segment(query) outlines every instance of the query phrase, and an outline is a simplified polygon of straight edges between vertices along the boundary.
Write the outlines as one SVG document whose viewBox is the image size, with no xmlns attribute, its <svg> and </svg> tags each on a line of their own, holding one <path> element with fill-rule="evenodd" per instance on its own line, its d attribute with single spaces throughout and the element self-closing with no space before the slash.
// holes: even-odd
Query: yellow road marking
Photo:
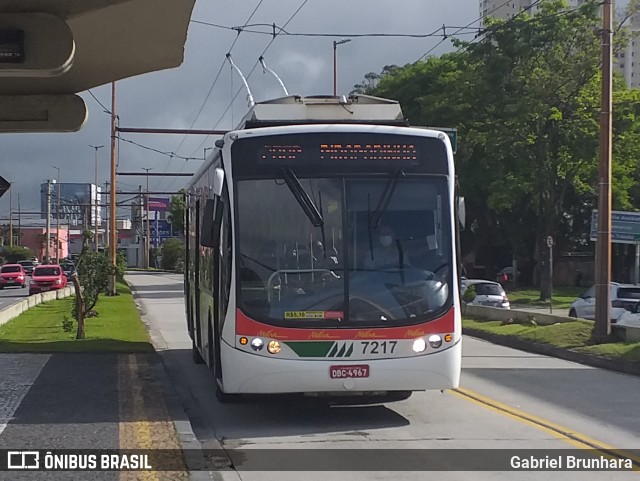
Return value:
<svg viewBox="0 0 640 481">
<path fill-rule="evenodd" d="M 120 444 L 120 449 L 152 449 L 151 427 L 149 422 L 144 420 L 144 401 L 140 384 L 137 380 L 139 368 L 135 354 L 128 354 L 119 356 L 119 381 L 118 392 L 121 400 L 126 393 L 132 396 L 126 401 L 120 401 L 120 407 L 121 415 L 119 424 Z M 135 480 L 150 481 L 159 481 L 158 472 L 154 471 L 119 471 L 119 481 L 131 481 Z M 133 422 L 126 418 L 130 416 Z"/>
<path fill-rule="evenodd" d="M 537 428 L 550 434 L 580 449 L 594 450 L 609 458 L 624 458 L 632 460 L 634 465 L 633 470 L 640 471 L 640 457 L 618 449 L 612 446 L 571 429 L 555 423 L 549 420 L 520 410 L 470 390 L 460 387 L 451 391 L 456 395 L 480 405 L 493 411 Z"/>
</svg>

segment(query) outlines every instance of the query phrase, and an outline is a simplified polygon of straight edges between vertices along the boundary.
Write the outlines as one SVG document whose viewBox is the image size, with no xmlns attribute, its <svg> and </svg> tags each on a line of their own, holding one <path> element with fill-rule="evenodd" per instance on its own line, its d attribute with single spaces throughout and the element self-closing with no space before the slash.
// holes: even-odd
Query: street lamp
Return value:
<svg viewBox="0 0 640 481">
<path fill-rule="evenodd" d="M 333 41 L 333 95 L 337 97 L 337 66 L 336 49 L 337 45 L 341 45 L 347 43 L 351 41 L 350 39 L 343 39 L 339 41 Z"/>
<path fill-rule="evenodd" d="M 149 202 L 149 172 L 153 168 L 141 168 L 146 171 L 146 220 L 145 247 L 145 267 L 148 269 L 150 266 L 150 225 Z"/>
<path fill-rule="evenodd" d="M 12 201 L 12 190 L 13 182 L 10 182 L 9 185 L 9 246 L 13 248 L 13 226 Z"/>
<path fill-rule="evenodd" d="M 59 238 L 60 220 L 60 190 L 61 192 L 60 183 L 60 168 L 54 165 L 53 167 L 57 170 L 56 186 L 57 194 L 56 219 L 56 250 L 55 248 L 57 262 L 60 263 L 59 248 L 60 242 Z"/>
<path fill-rule="evenodd" d="M 96 193 L 94 201 L 95 202 L 94 217 L 94 235 L 95 251 L 98 252 L 98 212 L 99 210 L 97 194 L 98 184 L 98 149 L 103 148 L 104 145 L 95 146 L 91 145 L 89 146 L 95 150 L 95 185 Z"/>
</svg>

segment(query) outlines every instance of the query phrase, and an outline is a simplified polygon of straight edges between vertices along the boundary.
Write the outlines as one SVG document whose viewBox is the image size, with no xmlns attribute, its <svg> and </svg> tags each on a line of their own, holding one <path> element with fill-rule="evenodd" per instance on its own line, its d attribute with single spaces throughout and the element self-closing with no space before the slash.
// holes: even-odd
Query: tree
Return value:
<svg viewBox="0 0 640 481">
<path fill-rule="evenodd" d="M 179 195 L 173 195 L 170 201 L 168 219 L 177 233 L 182 237 L 184 236 L 184 227 L 185 205 L 184 189 L 181 189 Z"/>
<path fill-rule="evenodd" d="M 468 226 L 462 237 L 463 250 L 482 251 L 489 266 L 504 261 L 505 253 L 512 251 L 528 259 L 538 273 L 542 300 L 550 296 L 550 281 L 545 240 L 550 234 L 556 241 L 556 247 L 562 250 L 586 246 L 585 233 L 595 202 L 597 178 L 600 50 L 598 4 L 590 0 L 577 9 L 565 10 L 563 1 L 542 1 L 540 13 L 531 17 L 524 14 L 505 21 L 489 21 L 484 40 L 476 43 L 457 42 L 459 51 L 396 69 L 381 77 L 368 93 L 399 100 L 412 125 L 456 126 L 459 132 L 460 145 L 456 160 L 456 172 L 467 202 Z M 614 206 L 640 205 L 640 197 L 637 192 L 640 121 L 636 117 L 640 96 L 617 82 L 614 94 L 615 163 L 613 168 Z"/>
<path fill-rule="evenodd" d="M 86 230 L 83 234 L 83 247 L 71 279 L 75 289 L 75 302 L 73 307 L 72 314 L 78 323 L 76 339 L 85 339 L 85 327 L 84 320 L 97 303 L 100 293 L 105 293 L 109 286 L 109 279 L 112 272 L 112 267 L 109 258 L 103 253 L 95 252 L 89 249 L 89 244 L 93 236 L 91 231 Z"/>
<path fill-rule="evenodd" d="M 184 249 L 184 244 L 180 239 L 172 238 L 166 240 L 162 245 L 162 255 L 161 268 L 167 270 L 179 270 L 179 268 L 183 267 Z"/>
<path fill-rule="evenodd" d="M 17 263 L 18 261 L 31 259 L 35 254 L 29 249 L 25 247 L 15 246 L 11 247 L 5 246 L 0 253 L 0 256 L 5 259 L 7 263 Z"/>
</svg>

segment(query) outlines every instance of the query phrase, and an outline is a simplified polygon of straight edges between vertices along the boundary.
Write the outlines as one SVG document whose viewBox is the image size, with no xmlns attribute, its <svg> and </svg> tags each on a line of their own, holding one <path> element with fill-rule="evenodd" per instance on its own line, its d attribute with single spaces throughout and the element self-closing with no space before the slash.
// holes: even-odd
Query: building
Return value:
<svg viewBox="0 0 640 481">
<path fill-rule="evenodd" d="M 512 18 L 523 10 L 528 8 L 528 13 L 533 14 L 538 13 L 539 9 L 539 5 L 536 0 L 515 0 L 505 3 L 505 0 L 480 0 L 479 5 L 479 10 L 480 16 L 483 20 L 482 23 L 484 26 L 484 18 L 488 16 L 499 19 L 507 20 Z M 587 0 L 567 0 L 568 8 L 575 8 L 582 4 Z"/>
<path fill-rule="evenodd" d="M 624 78 L 627 86 L 631 88 L 636 88 L 640 87 L 640 65 L 637 63 L 640 58 L 640 14 L 635 14 L 630 17 L 626 23 L 627 28 L 630 30 L 630 41 L 622 51 L 614 53 L 614 65 L 615 71 L 621 74 Z M 638 51 L 638 55 L 634 54 Z"/>
<path fill-rule="evenodd" d="M 46 250 L 46 235 L 47 231 L 46 227 L 23 227 L 20 228 L 20 245 L 29 248 L 40 261 L 46 260 L 47 251 Z M 58 231 L 55 227 L 49 228 L 49 258 L 52 262 L 58 259 L 64 259 L 68 257 L 69 251 L 69 231 L 67 226 L 60 226 L 59 236 Z"/>
<path fill-rule="evenodd" d="M 53 181 L 41 184 L 41 218 L 46 219 L 48 211 L 53 222 L 58 219 L 83 229 L 98 226 L 102 223 L 102 210 L 100 206 L 101 198 L 101 188 L 95 184 L 85 183 L 58 183 Z M 50 203 L 47 209 L 47 202 Z"/>
<path fill-rule="evenodd" d="M 625 24 L 629 29 L 631 33 L 631 39 L 628 45 L 622 51 L 614 53 L 613 66 L 615 71 L 623 76 L 628 87 L 632 88 L 636 88 L 640 87 L 640 66 L 636 59 L 640 58 L 640 14 L 637 14 L 630 17 Z M 504 0 L 479 0 L 480 14 L 482 18 L 482 25 L 484 25 L 484 18 L 488 16 L 499 19 L 507 20 L 512 18 L 524 9 L 529 9 L 529 13 L 533 14 L 537 13 L 539 9 L 539 5 L 532 5 L 537 0 L 515 0 L 505 3 Z M 569 8 L 575 8 L 583 4 L 587 0 L 568 0 L 567 4 Z M 637 51 L 639 55 L 634 55 Z"/>
</svg>

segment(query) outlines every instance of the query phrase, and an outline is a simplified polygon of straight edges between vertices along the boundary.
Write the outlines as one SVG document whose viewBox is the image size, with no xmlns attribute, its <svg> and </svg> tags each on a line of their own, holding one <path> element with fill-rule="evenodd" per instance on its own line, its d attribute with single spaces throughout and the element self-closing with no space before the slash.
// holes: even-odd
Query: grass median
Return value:
<svg viewBox="0 0 640 481">
<path fill-rule="evenodd" d="M 109 296 L 101 295 L 94 309 L 99 315 L 85 319 L 85 339 L 75 340 L 77 323 L 74 319 L 72 331 L 64 331 L 63 324 L 64 318 L 72 319 L 71 313 L 75 297 L 52 301 L 37 305 L 0 327 L 0 352 L 153 352 L 146 328 L 141 320 L 130 290 L 126 284 L 118 283 L 117 288 L 118 296 Z"/>
<path fill-rule="evenodd" d="M 528 325 L 524 323 L 503 323 L 499 321 L 491 321 L 463 319 L 463 331 L 471 335 L 477 334 L 480 338 L 483 333 L 493 336 L 499 336 L 505 339 L 511 338 L 571 351 L 625 362 L 640 363 L 640 343 L 626 343 L 614 340 L 614 335 L 609 343 L 595 344 L 590 340 L 594 323 L 590 321 L 578 320 L 547 325 Z"/>
<path fill-rule="evenodd" d="M 532 288 L 522 288 L 507 293 L 512 308 L 527 307 L 543 307 L 548 308 L 550 303 L 547 301 L 540 301 L 540 289 Z M 568 309 L 577 298 L 587 290 L 583 287 L 557 287 L 553 289 L 552 298 L 552 306 L 556 309 Z"/>
</svg>

